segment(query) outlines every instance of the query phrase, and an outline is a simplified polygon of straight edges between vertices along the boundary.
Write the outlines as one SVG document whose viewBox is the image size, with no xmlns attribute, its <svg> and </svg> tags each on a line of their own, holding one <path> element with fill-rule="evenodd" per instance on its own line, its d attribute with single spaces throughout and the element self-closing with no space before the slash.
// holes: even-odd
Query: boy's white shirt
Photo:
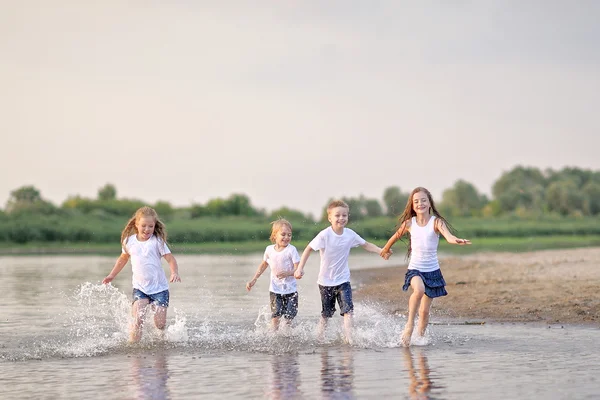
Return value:
<svg viewBox="0 0 600 400">
<path fill-rule="evenodd" d="M 288 244 L 283 250 L 279 252 L 275 250 L 275 245 L 269 245 L 265 250 L 263 260 L 267 262 L 270 268 L 270 291 L 277 294 L 290 294 L 297 291 L 297 282 L 293 275 L 282 279 L 276 277 L 279 272 L 288 271 L 293 272 L 294 268 L 294 264 L 300 262 L 300 256 L 295 246 Z"/>
<path fill-rule="evenodd" d="M 122 252 L 130 255 L 133 275 L 132 278 L 132 285 L 134 289 L 138 289 L 148 295 L 158 293 L 169 289 L 168 281 L 164 270 L 161 263 L 161 257 L 172 252 L 166 244 L 153 235 L 146 241 L 139 242 L 135 234 L 128 237 L 123 244 Z"/>
<path fill-rule="evenodd" d="M 323 286 L 337 286 L 343 283 L 350 281 L 350 272 L 348 263 L 348 259 L 351 248 L 364 245 L 366 241 L 351 229 L 345 228 L 341 235 L 336 234 L 331 226 L 320 232 L 309 244 L 312 249 L 320 251 L 320 270 L 317 282 Z"/>
</svg>

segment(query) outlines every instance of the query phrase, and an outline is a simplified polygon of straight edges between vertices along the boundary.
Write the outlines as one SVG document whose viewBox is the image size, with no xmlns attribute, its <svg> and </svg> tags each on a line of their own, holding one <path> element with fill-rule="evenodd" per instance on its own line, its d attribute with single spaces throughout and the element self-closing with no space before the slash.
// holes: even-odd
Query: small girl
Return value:
<svg viewBox="0 0 600 400">
<path fill-rule="evenodd" d="M 403 290 L 407 291 L 410 286 L 414 290 L 409 299 L 408 319 L 401 340 L 403 346 L 408 347 L 410 343 L 417 311 L 419 312 L 419 320 L 418 333 L 420 337 L 424 336 L 428 324 L 431 305 L 434 298 L 447 295 L 445 288 L 445 282 L 440 269 L 437 254 L 440 232 L 450 244 L 466 245 L 471 244 L 470 240 L 457 238 L 454 234 L 454 228 L 439 214 L 429 191 L 422 187 L 418 187 L 411 192 L 404 210 L 399 220 L 400 226 L 396 233 L 389 239 L 380 254 L 386 260 L 390 258 L 392 245 L 404 235 L 408 233 L 408 245 L 407 256 L 410 260 L 406 274 Z"/>
<path fill-rule="evenodd" d="M 282 315 L 288 323 L 297 315 L 298 303 L 298 297 L 296 280 L 294 274 L 300 260 L 296 247 L 290 244 L 292 236 L 292 224 L 285 219 L 281 218 L 271 223 L 272 227 L 270 239 L 273 244 L 268 246 L 264 253 L 263 260 L 259 266 L 252 280 L 247 283 L 246 287 L 249 292 L 257 280 L 269 265 L 271 270 L 270 293 L 270 304 L 272 315 L 272 330 L 277 331 Z"/>
<path fill-rule="evenodd" d="M 110 274 L 103 279 L 102 284 L 109 284 L 124 267 L 131 257 L 132 273 L 133 296 L 132 313 L 134 318 L 130 332 L 130 342 L 138 342 L 141 337 L 143 323 L 148 304 L 152 304 L 156 311 L 154 317 L 155 326 L 162 331 L 165 327 L 167 310 L 169 303 L 169 285 L 160 261 L 162 256 L 169 264 L 171 274 L 169 282 L 182 282 L 178 273 L 178 265 L 167 244 L 167 233 L 164 225 L 160 220 L 155 210 L 146 206 L 137 210 L 133 217 L 128 221 L 121 235 L 122 253 L 116 262 Z"/>
</svg>

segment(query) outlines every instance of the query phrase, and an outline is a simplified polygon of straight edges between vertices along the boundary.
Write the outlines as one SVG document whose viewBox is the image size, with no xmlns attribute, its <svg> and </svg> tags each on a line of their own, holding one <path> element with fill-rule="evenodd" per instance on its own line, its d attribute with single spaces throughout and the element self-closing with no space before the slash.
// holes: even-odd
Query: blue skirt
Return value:
<svg viewBox="0 0 600 400">
<path fill-rule="evenodd" d="M 428 272 L 422 272 L 415 269 L 408 269 L 405 276 L 405 282 L 403 288 L 404 291 L 407 291 L 410 286 L 410 283 L 413 277 L 417 276 L 421 277 L 425 287 L 425 295 L 431 298 L 439 297 L 447 295 L 445 288 L 446 283 L 444 279 L 440 269 L 434 271 Z"/>
</svg>

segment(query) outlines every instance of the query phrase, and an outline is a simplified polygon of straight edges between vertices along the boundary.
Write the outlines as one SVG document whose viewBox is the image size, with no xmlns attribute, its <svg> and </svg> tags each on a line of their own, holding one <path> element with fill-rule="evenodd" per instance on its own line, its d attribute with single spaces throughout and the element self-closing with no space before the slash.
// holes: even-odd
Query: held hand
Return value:
<svg viewBox="0 0 600 400">
<path fill-rule="evenodd" d="M 461 239 L 457 238 L 456 240 L 456 244 L 461 245 L 470 245 L 471 243 L 471 241 L 467 239 Z"/>
<path fill-rule="evenodd" d="M 254 278 L 253 280 L 252 280 L 248 282 L 247 281 L 246 287 L 247 291 L 250 291 L 253 286 L 255 285 L 256 281 Z"/>
<path fill-rule="evenodd" d="M 106 277 L 102 280 L 102 284 L 109 284 L 114 278 L 114 277 L 110 276 L 110 275 Z"/>
<path fill-rule="evenodd" d="M 170 279 L 170 281 L 171 283 L 176 282 L 181 282 L 181 279 L 178 273 L 172 273 Z"/>
<path fill-rule="evenodd" d="M 294 273 L 294 277 L 297 279 L 302 279 L 302 278 L 304 274 L 303 270 L 302 269 L 299 269 Z"/>
<path fill-rule="evenodd" d="M 380 256 L 386 260 L 388 260 L 392 254 L 393 253 L 391 249 L 388 250 L 382 249 L 381 253 L 380 251 Z"/>
</svg>

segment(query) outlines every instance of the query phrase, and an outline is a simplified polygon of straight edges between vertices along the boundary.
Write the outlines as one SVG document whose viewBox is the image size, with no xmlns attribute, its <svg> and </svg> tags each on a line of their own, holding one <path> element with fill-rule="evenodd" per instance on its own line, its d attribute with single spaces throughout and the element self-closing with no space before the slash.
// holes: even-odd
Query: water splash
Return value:
<svg viewBox="0 0 600 400">
<path fill-rule="evenodd" d="M 320 315 L 300 315 L 288 325 L 281 324 L 280 329 L 274 333 L 271 327 L 271 315 L 268 303 L 258 309 L 253 324 L 245 314 L 240 316 L 221 313 L 216 306 L 204 314 L 202 310 L 190 315 L 175 308 L 168 314 L 167 329 L 163 332 L 154 327 L 152 310 L 148 312 L 140 343 L 133 345 L 128 343 L 129 327 L 132 320 L 130 298 L 116 287 L 86 282 L 66 296 L 67 307 L 53 319 L 57 328 L 42 337 L 22 343 L 9 350 L 9 354 L 0 356 L 8 360 L 19 360 L 53 358 L 89 357 L 117 353 L 134 353 L 139 350 L 158 347 L 165 348 L 192 348 L 204 351 L 243 351 L 276 354 L 297 353 L 311 351 L 321 346 L 345 346 L 343 331 L 343 318 L 337 315 L 330 319 L 323 338 L 318 338 L 317 329 Z M 387 313 L 376 303 L 355 303 L 353 338 L 352 347 L 370 349 L 401 347 L 400 336 L 406 322 L 405 318 Z M 412 345 L 423 346 L 454 343 L 465 340 L 437 332 L 439 327 L 428 330 L 424 338 L 413 336 Z"/>
</svg>

